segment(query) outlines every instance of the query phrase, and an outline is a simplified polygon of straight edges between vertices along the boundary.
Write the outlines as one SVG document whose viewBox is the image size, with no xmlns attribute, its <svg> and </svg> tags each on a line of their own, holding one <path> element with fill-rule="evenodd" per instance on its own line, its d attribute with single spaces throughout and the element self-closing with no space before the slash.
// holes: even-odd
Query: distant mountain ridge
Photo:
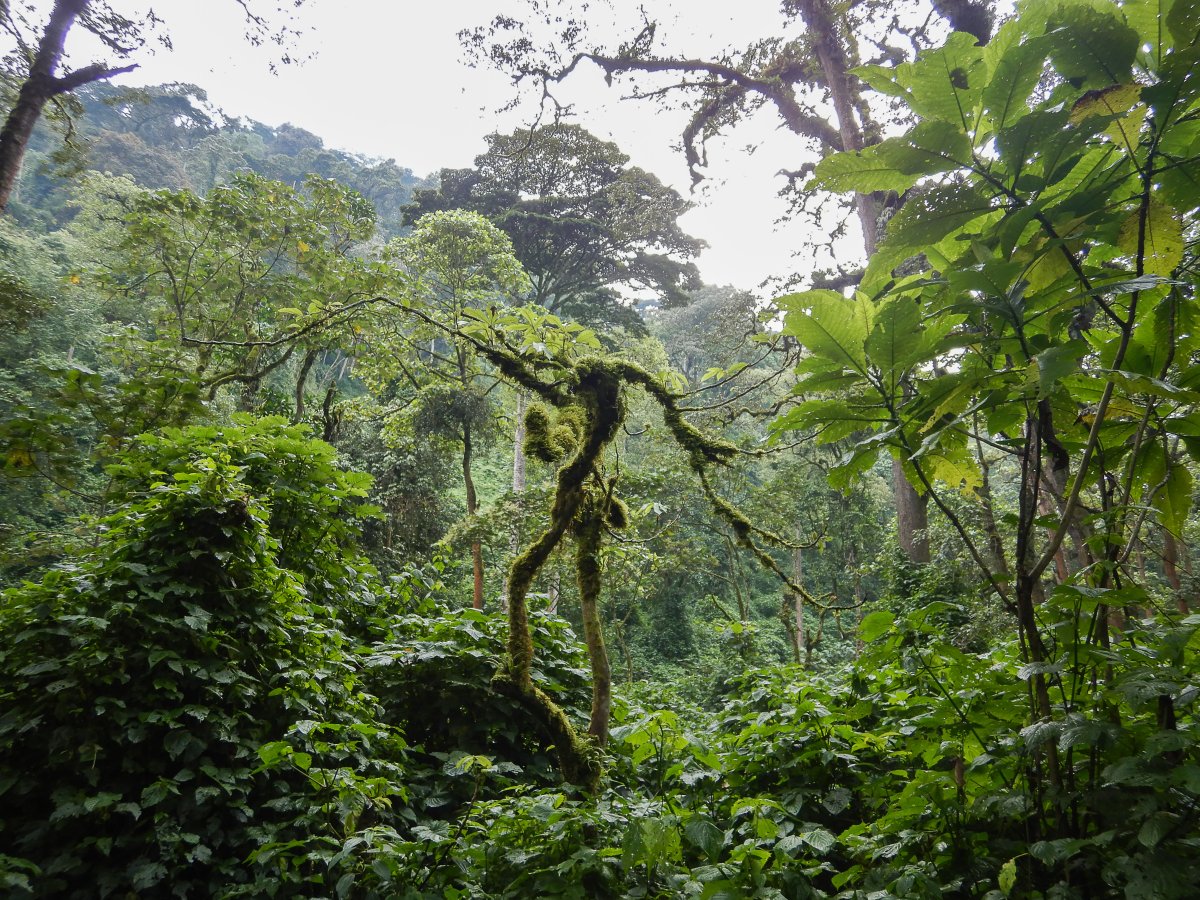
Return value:
<svg viewBox="0 0 1200 900">
<path fill-rule="evenodd" d="M 69 176 L 87 170 L 127 176 L 148 189 L 189 189 L 202 194 L 237 171 L 247 170 L 288 183 L 301 182 L 309 173 L 337 180 L 364 195 L 376 208 L 381 238 L 391 238 L 403 232 L 401 209 L 411 201 L 414 190 L 436 184 L 436 176 L 423 178 L 391 159 L 380 159 L 327 147 L 321 137 L 290 124 L 273 127 L 251 119 L 231 117 L 210 103 L 202 87 L 180 83 L 126 89 L 101 82 L 78 92 L 69 110 L 68 142 L 64 145 L 62 125 L 40 124 L 31 145 L 11 212 L 26 227 L 53 229 L 71 219 Z"/>
</svg>

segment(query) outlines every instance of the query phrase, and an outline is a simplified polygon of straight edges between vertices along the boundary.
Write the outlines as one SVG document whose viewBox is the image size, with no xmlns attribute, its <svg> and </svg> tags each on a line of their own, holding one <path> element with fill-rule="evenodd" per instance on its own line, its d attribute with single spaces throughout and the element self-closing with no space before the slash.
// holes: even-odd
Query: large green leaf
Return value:
<svg viewBox="0 0 1200 900">
<path fill-rule="evenodd" d="M 843 399 L 815 399 L 806 401 L 775 420 L 771 427 L 773 432 L 820 429 L 816 439 L 819 443 L 829 443 L 852 436 L 861 431 L 874 429 L 888 420 L 882 407 L 861 401 L 851 401 Z"/>
<path fill-rule="evenodd" d="M 1086 350 L 1086 345 L 1081 341 L 1073 340 L 1066 344 L 1049 347 L 1033 357 L 1036 364 L 1040 398 L 1048 396 L 1062 378 L 1076 371 L 1079 367 L 1081 358 Z"/>
<path fill-rule="evenodd" d="M 1175 46 L 1181 49 L 1186 48 L 1195 49 L 1200 43 L 1200 3 L 1195 0 L 1175 0 L 1170 4 L 1170 9 L 1165 18 L 1168 31 L 1173 39 Z M 1160 5 L 1169 5 L 1165 2 Z"/>
<path fill-rule="evenodd" d="M 922 338 L 922 311 L 918 299 L 902 295 L 885 299 L 880 305 L 875 317 L 875 323 L 866 345 L 871 363 L 882 372 L 885 379 L 889 381 L 893 395 L 900 377 L 908 367 L 922 359 L 925 348 Z"/>
<path fill-rule="evenodd" d="M 983 106 L 996 130 L 1007 128 L 1029 113 L 1028 99 L 1041 77 L 1046 63 L 1046 45 L 1044 40 L 1035 38 L 1011 47 L 996 59 L 990 74 L 990 78 L 982 93 Z"/>
<path fill-rule="evenodd" d="M 912 110 L 923 119 L 939 119 L 968 128 L 974 127 L 977 107 L 988 74 L 983 62 L 983 50 L 972 35 L 962 33 L 952 33 L 943 47 L 923 53 L 915 62 L 902 64 L 892 69 L 875 66 L 862 67 L 855 72 L 873 87 L 885 93 L 904 98 Z"/>
<path fill-rule="evenodd" d="M 1064 108 L 1050 110 L 1038 109 L 1018 119 L 996 134 L 996 148 L 1012 180 L 1028 168 L 1044 178 L 1058 167 L 1065 155 L 1079 153 L 1072 134 L 1066 131 L 1069 110 Z"/>
<path fill-rule="evenodd" d="M 914 198 L 904 205 L 888 224 L 887 236 L 869 263 L 863 282 L 865 288 L 890 281 L 891 270 L 930 245 L 935 244 L 958 231 L 972 221 L 993 211 L 994 207 L 988 195 L 972 184 L 953 183 L 936 187 Z"/>
<path fill-rule="evenodd" d="M 1177 537 L 1181 537 L 1184 526 L 1191 508 L 1193 483 L 1193 477 L 1189 469 L 1181 463 L 1175 462 L 1171 466 L 1167 474 L 1166 482 L 1161 490 L 1154 497 L 1153 504 L 1159 515 L 1164 528 Z"/>
<path fill-rule="evenodd" d="M 1051 18 L 1046 38 L 1054 67 L 1065 81 L 1087 88 L 1099 88 L 1130 81 L 1132 68 L 1140 42 L 1139 34 L 1128 25 L 1117 7 L 1103 8 L 1084 2 L 1063 4 L 1056 15 Z"/>
<path fill-rule="evenodd" d="M 970 140 L 961 128 L 945 121 L 925 121 L 917 125 L 906 135 L 889 139 L 858 152 L 835 154 L 824 159 L 816 167 L 813 179 L 806 185 L 806 189 L 820 189 L 838 192 L 904 191 L 924 176 L 955 170 L 971 162 Z"/>
<path fill-rule="evenodd" d="M 865 642 L 870 642 L 875 640 L 888 632 L 895 621 L 895 615 L 887 611 L 876 611 L 865 616 L 859 625 L 859 636 Z"/>
<path fill-rule="evenodd" d="M 805 348 L 840 367 L 849 368 L 861 374 L 866 374 L 867 361 L 864 345 L 871 327 L 874 313 L 870 299 L 860 294 L 850 301 L 832 290 L 815 290 L 782 298 L 776 302 L 786 310 L 783 333 L 796 337 Z"/>
</svg>

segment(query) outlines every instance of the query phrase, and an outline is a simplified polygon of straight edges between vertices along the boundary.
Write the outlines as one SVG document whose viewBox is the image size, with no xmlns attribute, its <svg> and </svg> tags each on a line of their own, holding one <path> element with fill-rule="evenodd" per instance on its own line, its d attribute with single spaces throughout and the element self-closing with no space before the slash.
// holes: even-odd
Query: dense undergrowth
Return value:
<svg viewBox="0 0 1200 900">
<path fill-rule="evenodd" d="M 142 441 L 115 474 L 127 487 L 125 505 L 98 525 L 96 542 L 40 581 L 9 591 L 0 622 L 0 878 L 10 896 L 669 897 L 1188 897 L 1199 847 L 1200 758 L 1193 672 L 1200 618 L 1131 622 L 1106 653 L 1104 678 L 1082 685 L 1052 676 L 1060 717 L 1028 726 L 1023 712 L 1031 671 L 1013 645 L 968 654 L 946 640 L 957 610 L 938 601 L 905 615 L 875 612 L 859 628 L 866 647 L 854 666 L 834 675 L 780 667 L 745 671 L 694 706 L 661 685 L 618 698 L 602 787 L 594 797 L 558 782 L 552 752 L 527 711 L 489 686 L 503 659 L 505 633 L 499 617 L 452 606 L 432 567 L 383 584 L 352 546 L 363 484 L 332 466 L 331 449 L 277 420 L 222 429 L 193 428 Z M 589 692 L 584 650 L 562 619 L 535 616 L 536 680 L 579 724 L 586 721 Z M 1072 630 L 1077 594 L 1050 597 L 1041 612 L 1058 660 L 1086 650 Z M 1065 780 L 1051 787 L 1035 775 L 1053 745 Z M 1164 721 L 1162 697 L 1173 697 L 1173 718 Z"/>
</svg>

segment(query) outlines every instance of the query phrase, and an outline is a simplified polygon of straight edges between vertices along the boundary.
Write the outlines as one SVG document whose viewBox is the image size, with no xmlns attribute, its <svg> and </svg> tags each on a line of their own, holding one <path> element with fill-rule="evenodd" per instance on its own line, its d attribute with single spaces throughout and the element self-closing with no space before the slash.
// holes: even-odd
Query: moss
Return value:
<svg viewBox="0 0 1200 900">
<path fill-rule="evenodd" d="M 592 672 L 593 698 L 588 733 L 599 748 L 607 744 L 609 719 L 611 714 L 611 668 L 603 636 L 603 628 L 599 613 L 599 600 L 601 593 L 601 571 L 599 561 L 601 541 L 601 524 L 593 512 L 576 532 L 576 566 L 584 635 Z"/>
<path fill-rule="evenodd" d="M 556 453 L 551 436 L 551 413 L 543 404 L 533 403 L 527 408 L 524 419 L 525 435 L 523 449 L 527 455 L 548 463 L 556 462 L 559 457 Z"/>
<path fill-rule="evenodd" d="M 630 523 L 628 507 L 622 500 L 616 497 L 611 497 L 607 506 L 606 513 L 606 522 L 609 527 L 615 530 L 622 530 L 628 528 Z"/>
<path fill-rule="evenodd" d="M 501 669 L 493 679 L 492 685 L 495 690 L 517 700 L 534 714 L 549 745 L 553 746 L 564 780 L 582 787 L 593 794 L 597 791 L 603 768 L 597 745 L 588 737 L 580 735 L 564 712 L 547 693 L 532 683 L 524 684 Z"/>
<path fill-rule="evenodd" d="M 526 436 L 523 445 L 526 454 L 548 464 L 558 463 L 574 454 L 588 429 L 587 413 L 577 405 L 568 406 L 552 412 L 542 404 L 533 404 L 528 408 L 525 418 Z"/>
<path fill-rule="evenodd" d="M 573 440 L 577 443 L 588 430 L 587 413 L 580 405 L 573 405 L 557 410 L 556 422 L 558 426 L 568 429 L 572 432 Z"/>
<path fill-rule="evenodd" d="M 513 561 L 508 580 L 509 637 L 507 666 L 495 676 L 495 687 L 519 699 L 536 718 L 549 742 L 554 745 L 564 778 L 595 792 L 602 772 L 597 747 L 607 733 L 607 700 L 593 702 L 593 738 L 581 737 L 556 702 L 532 682 L 533 646 L 528 624 L 527 597 L 534 578 L 568 531 L 574 530 L 578 542 L 583 534 L 595 534 L 595 547 L 599 542 L 598 508 L 587 482 L 597 479 L 602 452 L 617 434 L 625 414 L 621 380 L 605 362 L 586 358 L 571 368 L 569 380 L 575 387 L 573 397 L 552 400 L 558 408 L 553 427 L 549 411 L 543 407 L 531 420 L 527 412 L 527 442 L 530 435 L 552 454 L 556 448 L 555 430 L 574 441 L 574 455 L 559 469 L 548 528 Z M 592 626 L 584 626 L 593 665 L 594 684 L 599 683 L 605 698 L 609 690 L 604 679 L 595 680 L 608 664 L 601 638 L 593 640 L 599 633 L 595 601 L 601 588 L 595 549 L 589 552 L 592 563 L 580 563 L 588 570 L 586 595 L 592 604 Z"/>
<path fill-rule="evenodd" d="M 551 445 L 556 454 L 555 461 L 568 456 L 574 452 L 579 442 L 579 434 L 569 426 L 558 424 L 551 431 Z"/>
<path fill-rule="evenodd" d="M 519 699 L 536 718 L 546 740 L 554 746 L 564 778 L 595 792 L 602 772 L 600 751 L 607 737 L 612 680 L 598 607 L 602 584 L 599 556 L 603 525 L 616 529 L 629 527 L 629 510 L 615 494 L 616 479 L 602 479 L 599 463 L 606 447 L 615 438 L 627 413 L 623 392 L 627 385 L 640 386 L 661 405 L 665 422 L 676 442 L 684 449 L 714 512 L 732 527 L 738 542 L 791 588 L 815 603 L 754 540 L 756 535 L 786 547 L 787 542 L 757 527 L 736 507 L 716 494 L 707 478 L 710 467 L 727 463 L 742 452 L 729 442 L 708 436 L 685 419 L 677 397 L 644 369 L 623 359 L 587 357 L 570 364 L 559 360 L 527 360 L 508 347 L 502 349 L 473 342 L 507 377 L 538 395 L 548 405 L 532 404 L 526 414 L 526 453 L 549 463 L 565 460 L 558 471 L 548 527 L 512 561 L 508 580 L 509 641 L 507 666 L 495 675 L 495 688 Z M 577 572 L 586 641 L 592 666 L 593 703 L 588 735 L 581 735 L 555 701 L 532 682 L 533 645 L 528 623 L 527 596 L 536 574 L 569 532 L 575 538 Z M 553 383 L 541 380 L 545 372 L 555 376 Z"/>
</svg>

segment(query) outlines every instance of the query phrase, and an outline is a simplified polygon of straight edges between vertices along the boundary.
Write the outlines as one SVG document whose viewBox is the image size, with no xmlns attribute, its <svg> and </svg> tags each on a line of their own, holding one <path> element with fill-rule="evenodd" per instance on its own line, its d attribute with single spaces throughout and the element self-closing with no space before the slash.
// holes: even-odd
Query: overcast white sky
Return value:
<svg viewBox="0 0 1200 900">
<path fill-rule="evenodd" d="M 465 167 L 484 149 L 483 136 L 495 130 L 508 131 L 529 121 L 529 108 L 500 116 L 495 111 L 515 95 L 510 82 L 497 71 L 466 67 L 456 34 L 462 29 L 485 23 L 507 4 L 482 0 L 445 0 L 414 4 L 379 0 L 307 0 L 298 17 L 306 31 L 297 42 L 297 55 L 314 54 L 304 65 L 282 66 L 274 77 L 267 69 L 275 48 L 251 48 L 242 38 L 241 12 L 235 0 L 155 0 L 153 7 L 164 20 L 175 50 L 139 55 L 140 70 L 117 83 L 192 82 L 207 90 L 212 101 L 230 115 L 250 117 L 272 125 L 290 122 L 320 135 L 329 146 L 397 161 L 423 175 L 444 166 Z M 797 142 L 768 115 L 757 125 L 737 130 L 726 144 L 710 146 L 710 179 L 695 199 L 703 205 L 684 218 L 686 230 L 711 244 L 698 263 L 707 282 L 752 287 L 764 278 L 807 265 L 789 258 L 792 248 L 799 245 L 805 224 L 773 225 L 783 208 L 777 197 L 779 168 L 796 168 Z M 622 100 L 619 90 L 606 88 L 598 72 L 581 70 L 568 86 L 581 125 L 616 142 L 634 161 L 687 195 L 690 182 L 677 142 L 685 120 L 646 103 Z M 690 0 L 661 0 L 641 1 L 672 16 L 690 52 L 698 54 L 778 32 L 778 0 L 749 0 L 710 6 Z M 612 0 L 612 17 L 636 23 L 638 0 Z M 83 65 L 94 52 L 76 43 L 72 63 Z M 752 157 L 744 151 L 750 142 L 760 145 Z M 115 8 L 130 8 L 130 3 L 114 0 Z"/>
</svg>

